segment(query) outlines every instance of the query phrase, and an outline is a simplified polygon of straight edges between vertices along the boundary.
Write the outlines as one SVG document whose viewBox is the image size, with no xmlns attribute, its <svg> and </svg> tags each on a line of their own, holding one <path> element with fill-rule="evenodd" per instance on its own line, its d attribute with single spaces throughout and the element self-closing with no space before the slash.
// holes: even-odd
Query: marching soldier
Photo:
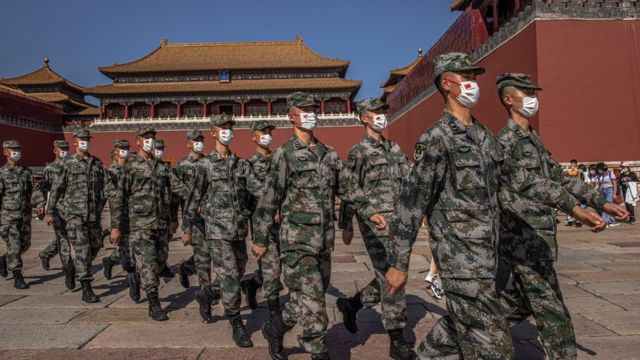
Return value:
<svg viewBox="0 0 640 360">
<path fill-rule="evenodd" d="M 241 282 L 241 287 L 247 299 L 250 308 L 254 310 L 257 306 L 256 293 L 259 288 L 263 287 L 271 319 L 281 314 L 280 310 L 279 295 L 283 288 L 280 278 L 280 256 L 278 235 L 279 231 L 279 224 L 275 221 L 269 232 L 269 247 L 267 252 L 258 263 L 259 267 L 253 276 Z M 257 193 L 261 194 L 269 167 L 270 157 L 271 152 L 270 147 L 272 140 L 272 132 L 275 128 L 275 126 L 266 121 L 260 121 L 253 124 L 252 128 L 251 139 L 256 145 L 256 153 L 247 160 L 251 165 L 256 183 Z M 254 211 L 259 198 L 253 197 L 251 203 L 251 210 Z M 255 229 L 252 224 L 251 228 L 252 234 L 252 238 L 255 238 Z"/>
<path fill-rule="evenodd" d="M 351 202 L 361 217 L 369 220 L 380 230 L 386 227 L 386 222 L 369 203 L 350 171 L 344 167 L 335 150 L 314 137 L 313 131 L 317 123 L 317 104 L 312 95 L 299 92 L 290 95 L 288 101 L 289 111 L 288 115 L 294 130 L 292 138 L 271 154 L 270 168 L 265 181 L 264 191 L 254 215 L 255 237 L 252 252 L 258 261 L 268 252 L 270 239 L 269 234 L 278 210 L 281 219 L 280 240 L 284 280 L 290 292 L 290 300 L 285 306 L 283 314 L 267 321 L 263 326 L 262 332 L 268 342 L 271 359 L 286 359 L 282 345 L 283 335 L 297 323 L 303 328 L 299 341 L 304 350 L 312 354 L 312 359 L 329 359 L 326 337 L 328 319 L 326 310 L 325 295 L 330 281 L 331 267 L 331 254 L 334 244 L 333 200 L 336 194 L 344 201 Z"/>
<path fill-rule="evenodd" d="M 352 148 L 348 156 L 348 165 L 371 204 L 378 212 L 388 218 L 394 211 L 395 201 L 410 170 L 407 158 L 397 144 L 383 137 L 382 133 L 387 125 L 385 111 L 389 106 L 375 97 L 358 102 L 356 106 L 360 119 L 366 130 L 364 138 Z M 388 229 L 378 230 L 364 218 L 357 216 L 358 224 L 366 247 L 374 267 L 375 277 L 367 286 L 350 298 L 339 298 L 336 305 L 342 314 L 345 327 L 352 333 L 357 332 L 356 315 L 363 306 L 371 308 L 381 302 L 383 324 L 390 337 L 390 357 L 394 359 L 414 359 L 415 355 L 411 345 L 406 342 L 403 336 L 403 329 L 406 324 L 406 307 L 404 291 L 401 291 L 393 295 L 389 294 L 385 285 L 385 274 L 389 266 L 387 258 L 390 247 Z M 356 211 L 347 203 L 341 203 L 339 227 L 343 229 L 342 237 L 345 244 L 350 244 L 353 236 L 353 217 Z"/>
<path fill-rule="evenodd" d="M 91 266 L 93 261 L 102 247 L 102 230 L 100 222 L 103 208 L 105 204 L 104 190 L 105 184 L 105 172 L 103 164 L 100 160 L 89 153 L 91 135 L 88 129 L 80 129 L 73 133 L 73 141 L 76 153 L 67 157 L 63 163 L 62 173 L 52 186 L 47 207 L 47 224 L 52 225 L 54 211 L 60 204 L 64 211 L 68 239 L 75 252 L 75 266 L 71 262 L 63 265 L 66 287 L 75 288 L 75 275 L 79 274 L 82 290 L 82 300 L 89 303 L 99 302 L 99 298 L 94 294 L 91 285 L 93 279 Z"/>
<path fill-rule="evenodd" d="M 6 158 L 6 164 L 0 168 L 0 238 L 6 247 L 6 254 L 0 255 L 0 276 L 4 277 L 8 276 L 8 271 L 12 272 L 16 289 L 26 289 L 30 287 L 25 281 L 22 273 L 23 267 L 22 256 L 29 248 L 31 244 L 31 231 L 32 205 L 36 206 L 39 218 L 44 214 L 45 199 L 39 189 L 34 189 L 34 182 L 31 171 L 20 164 L 22 152 L 20 143 L 16 140 L 5 140 L 3 144 L 3 153 Z"/>
<path fill-rule="evenodd" d="M 114 245 L 120 241 L 122 224 L 127 219 L 127 209 L 131 232 L 129 238 L 133 262 L 136 268 L 135 272 L 128 273 L 130 292 L 134 301 L 140 301 L 140 285 L 146 294 L 149 305 L 149 317 L 157 321 L 167 320 L 168 316 L 161 307 L 158 295 L 159 280 L 158 275 L 160 264 L 166 262 L 165 245 L 161 237 L 168 230 L 170 215 L 170 199 L 168 189 L 177 194 L 185 194 L 186 188 L 174 173 L 153 157 L 156 132 L 152 127 L 145 126 L 136 131 L 136 141 L 139 151 L 131 160 L 124 164 L 119 177 L 115 195 L 110 199 L 111 217 L 111 241 Z"/>
<path fill-rule="evenodd" d="M 497 277 L 498 288 L 508 300 L 509 320 L 513 327 L 531 315 L 535 318 L 542 342 L 550 359 L 577 359 L 576 342 L 570 315 L 563 301 L 558 279 L 553 264 L 557 258 L 556 223 L 555 209 L 531 200 L 515 192 L 500 192 L 500 201 L 503 207 L 499 247 L 500 261 Z M 561 166 L 553 159 L 529 121 L 537 112 L 539 102 L 535 92 L 543 90 L 531 82 L 529 74 L 507 73 L 499 76 L 496 81 L 501 102 L 510 115 L 507 123 L 497 137 L 506 155 L 531 172 L 564 185 L 566 190 L 596 209 L 610 214 L 621 222 L 627 213 L 615 205 L 607 202 L 601 194 L 578 178 L 564 174 Z M 513 275 L 516 291 L 514 295 L 505 289 L 509 276 Z M 524 213 L 518 209 L 528 209 Z"/>
<path fill-rule="evenodd" d="M 168 216 L 166 220 L 167 226 L 165 230 L 161 231 L 160 238 L 161 246 L 158 255 L 158 275 L 167 278 L 173 278 L 175 275 L 167 264 L 169 247 L 169 242 L 177 230 L 178 222 L 178 209 L 181 198 L 181 195 L 172 192 L 168 183 L 165 183 L 163 196 L 169 198 L 169 212 L 163 212 L 164 215 Z M 153 156 L 158 161 L 158 165 L 163 168 L 163 173 L 171 172 L 176 175 L 175 170 L 172 168 L 170 163 L 163 160 L 165 148 L 164 140 L 160 139 L 156 139 L 154 142 L 154 149 Z"/>
<path fill-rule="evenodd" d="M 425 214 L 429 223 L 430 245 L 442 279 L 447 301 L 448 314 L 440 319 L 418 348 L 418 358 L 441 358 L 452 356 L 474 359 L 511 359 L 515 354 L 503 307 L 495 289 L 497 247 L 500 213 L 497 193 L 508 189 L 545 204 L 558 207 L 593 227 L 594 231 L 603 230 L 604 222 L 599 216 L 580 207 L 578 202 L 559 184 L 528 173 L 505 156 L 500 145 L 491 132 L 471 116 L 471 108 L 478 102 L 479 90 L 475 75 L 484 73 L 484 68 L 474 66 L 467 54 L 449 53 L 435 57 L 436 87 L 445 100 L 445 109 L 440 120 L 420 137 L 414 151 L 415 164 L 397 203 L 395 213 L 398 221 L 392 221 L 391 238 L 394 248 L 386 278 L 392 294 L 406 284 L 411 248 L 416 238 L 422 218 Z M 519 209 L 520 214 L 528 209 Z"/>
<path fill-rule="evenodd" d="M 233 126 L 235 122 L 230 115 L 221 114 L 211 117 L 211 130 L 215 143 L 213 151 L 198 162 L 198 169 L 192 190 L 185 205 L 186 212 L 183 222 L 183 243 L 188 244 L 193 240 L 194 226 L 200 211 L 204 217 L 206 240 L 194 247 L 194 254 L 196 266 L 199 275 L 200 287 L 195 299 L 199 302 L 202 320 L 206 322 L 211 320 L 210 308 L 213 300 L 210 271 L 213 259 L 221 285 L 222 301 L 226 316 L 232 326 L 234 343 L 240 347 L 252 347 L 253 344 L 240 317 L 240 280 L 244 273 L 247 261 L 246 242 L 249 192 L 247 180 L 251 175 L 251 169 L 248 163 L 231 152 L 229 145 L 233 138 Z"/>
<path fill-rule="evenodd" d="M 54 218 L 53 226 L 54 232 L 54 239 L 43 251 L 38 254 L 43 268 L 48 271 L 50 268 L 50 261 L 56 254 L 60 254 L 62 266 L 69 262 L 70 247 L 66 232 L 66 225 L 64 219 L 64 210 L 59 203 L 53 214 Z M 53 144 L 54 150 L 55 160 L 46 166 L 43 173 L 43 178 L 40 184 L 41 190 L 45 198 L 50 190 L 52 185 L 62 172 L 62 163 L 68 152 L 68 142 L 64 140 L 55 140 Z"/>
</svg>

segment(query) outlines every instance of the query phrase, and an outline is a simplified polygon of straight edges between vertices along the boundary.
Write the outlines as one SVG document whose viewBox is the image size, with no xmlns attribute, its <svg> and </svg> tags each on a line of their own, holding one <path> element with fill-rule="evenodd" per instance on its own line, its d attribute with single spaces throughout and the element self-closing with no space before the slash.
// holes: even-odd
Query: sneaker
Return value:
<svg viewBox="0 0 640 360">
<path fill-rule="evenodd" d="M 617 222 L 613 222 L 613 223 L 608 224 L 608 227 L 615 227 L 621 225 Z"/>
<path fill-rule="evenodd" d="M 442 299 L 443 295 L 442 283 L 439 277 L 435 277 L 432 282 L 429 288 L 431 291 L 433 297 L 438 300 Z"/>
</svg>

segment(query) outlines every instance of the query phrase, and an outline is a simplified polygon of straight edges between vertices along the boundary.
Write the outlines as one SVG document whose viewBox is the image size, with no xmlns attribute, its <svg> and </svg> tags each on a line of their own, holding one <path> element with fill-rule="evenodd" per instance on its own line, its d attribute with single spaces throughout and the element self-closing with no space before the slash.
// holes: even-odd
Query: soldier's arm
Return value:
<svg viewBox="0 0 640 360">
<path fill-rule="evenodd" d="M 348 162 L 346 170 L 351 172 L 354 177 L 358 180 L 358 185 L 362 188 L 363 168 L 364 162 L 362 156 L 356 149 L 353 149 L 348 156 Z M 352 205 L 348 202 L 342 201 L 340 206 L 339 215 L 339 220 L 338 225 L 340 229 L 345 229 L 351 231 L 353 230 L 353 217 L 356 211 Z"/>
<path fill-rule="evenodd" d="M 606 198 L 598 191 L 580 179 L 580 177 L 569 176 L 563 172 L 559 181 L 568 192 L 579 200 L 586 202 L 590 206 L 601 212 L 607 203 Z M 553 160 L 553 167 L 561 168 L 559 164 Z"/>
<path fill-rule="evenodd" d="M 57 204 L 62 193 L 63 193 L 66 186 L 67 176 L 68 178 L 68 172 L 65 167 L 63 167 L 61 175 L 57 177 L 57 178 L 52 185 L 46 210 L 47 215 L 53 215 L 53 210 Z"/>
<path fill-rule="evenodd" d="M 185 199 L 189 196 L 190 191 L 183 181 L 179 179 L 176 172 L 172 168 L 169 172 L 169 179 L 171 191 L 174 194 L 178 195 L 180 198 Z"/>
<path fill-rule="evenodd" d="M 39 209 L 44 208 L 46 202 L 46 198 L 40 187 L 35 185 L 35 180 L 31 172 L 29 172 L 29 180 L 31 187 L 32 194 L 31 195 L 31 202 L 33 206 Z M 38 213 L 40 214 L 41 209 Z"/>
<path fill-rule="evenodd" d="M 269 231 L 274 222 L 274 218 L 284 198 L 288 174 L 287 171 L 287 162 L 282 148 L 278 148 L 272 155 L 270 167 L 266 177 L 264 187 L 255 211 L 252 218 L 255 236 L 254 243 L 261 247 L 267 247 L 269 243 Z"/>
<path fill-rule="evenodd" d="M 403 272 L 408 271 L 411 252 L 419 231 L 425 213 L 436 193 L 443 185 L 447 167 L 446 147 L 440 137 L 434 136 L 431 132 L 427 132 L 419 139 L 414 151 L 415 164 L 404 183 L 402 190 L 396 204 L 396 208 L 390 228 L 390 241 L 392 250 L 389 256 L 389 262 L 392 267 Z"/>
<path fill-rule="evenodd" d="M 208 186 L 207 174 L 204 168 L 197 168 L 197 173 L 191 190 L 185 198 L 185 210 L 183 216 L 183 220 L 182 229 L 185 234 L 191 234 L 202 200 L 207 192 Z"/>
<path fill-rule="evenodd" d="M 131 180 L 130 172 L 127 166 L 124 166 L 121 170 L 117 179 L 117 184 L 113 190 L 113 195 L 108 199 L 110 208 L 111 224 L 111 229 L 120 229 L 120 227 L 125 207 L 124 205 L 128 198 L 130 192 Z"/>
</svg>

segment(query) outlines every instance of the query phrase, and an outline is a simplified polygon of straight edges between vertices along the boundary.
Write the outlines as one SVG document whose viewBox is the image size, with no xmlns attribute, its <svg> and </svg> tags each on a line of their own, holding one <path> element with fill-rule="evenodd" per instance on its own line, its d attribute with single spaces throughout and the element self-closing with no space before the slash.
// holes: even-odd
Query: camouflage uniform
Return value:
<svg viewBox="0 0 640 360">
<path fill-rule="evenodd" d="M 383 138 L 380 142 L 366 134 L 363 139 L 352 148 L 348 156 L 348 165 L 371 204 L 378 212 L 388 218 L 393 213 L 395 201 L 402 188 L 403 181 L 408 175 L 410 168 L 406 157 L 398 145 L 392 141 Z M 386 331 L 405 328 L 406 323 L 404 290 L 391 296 L 386 289 L 385 274 L 389 267 L 387 259 L 390 248 L 388 228 L 383 230 L 377 230 L 368 220 L 357 216 L 358 225 L 371 260 L 374 267 L 375 277 L 368 285 L 361 290 L 361 304 L 370 309 L 380 302 L 382 307 L 382 320 Z M 352 230 L 353 208 L 346 203 L 342 203 L 340 209 L 340 216 L 339 227 L 343 229 Z M 385 104 L 376 99 L 373 103 L 367 99 L 357 104 L 359 113 L 380 108 Z"/>
<path fill-rule="evenodd" d="M 461 356 L 466 359 L 512 359 L 514 350 L 504 310 L 495 289 L 498 231 L 500 223 L 498 193 L 507 189 L 552 206 L 557 206 L 569 213 L 579 203 L 558 184 L 528 173 L 505 156 L 497 140 L 489 130 L 474 119 L 472 126 L 467 126 L 446 110 L 440 120 L 420 137 L 414 151 L 415 165 L 396 205 L 397 221 L 391 221 L 391 235 L 394 252 L 390 260 L 391 266 L 402 271 L 408 270 L 411 247 L 416 238 L 422 219 L 426 215 L 429 222 L 430 246 L 442 279 L 447 301 L 448 314 L 440 319 L 417 349 L 419 358 L 437 358 L 449 356 Z M 474 67 L 467 55 L 453 53 L 436 57 L 436 75 L 448 71 L 473 71 L 481 74 L 485 69 Z M 519 209 L 520 213 L 528 209 Z"/>
<path fill-rule="evenodd" d="M 276 214 L 279 209 L 281 219 L 280 242 L 284 281 L 290 292 L 290 299 L 284 308 L 283 319 L 285 324 L 290 327 L 298 323 L 303 329 L 299 342 L 304 349 L 312 354 L 321 354 L 327 352 L 326 337 L 328 319 L 326 309 L 325 294 L 330 281 L 331 267 L 331 253 L 334 247 L 333 199 L 337 195 L 345 202 L 352 202 L 361 217 L 368 218 L 375 213 L 350 171 L 344 167 L 335 150 L 317 140 L 314 147 L 309 147 L 298 137 L 294 136 L 271 154 L 271 166 L 266 178 L 264 190 L 253 218 L 255 229 L 255 244 L 264 247 L 269 247 L 269 234 Z"/>
<path fill-rule="evenodd" d="M 162 201 L 168 201 L 168 211 L 164 210 L 161 213 L 162 217 L 161 222 L 167 225 L 163 229 L 159 229 L 159 245 L 157 255 L 157 273 L 160 273 L 166 266 L 168 258 L 169 246 L 169 242 L 172 236 L 170 229 L 172 223 L 177 223 L 178 219 L 177 215 L 180 202 L 182 199 L 182 190 L 180 193 L 171 191 L 170 182 L 166 181 L 161 184 L 163 184 L 161 197 L 165 200 Z M 168 178 L 170 173 L 177 179 L 177 175 L 170 163 L 157 158 L 157 160 L 161 175 Z M 164 140 L 156 140 L 154 144 L 156 150 L 157 149 L 164 150 Z"/>
<path fill-rule="evenodd" d="M 64 208 L 59 203 L 54 210 L 53 217 L 54 240 L 42 251 L 42 258 L 50 259 L 59 253 L 63 265 L 70 261 L 70 246 L 67 235 L 66 228 L 66 223 L 64 219 Z M 43 174 L 43 178 L 40 184 L 40 188 L 46 198 L 50 190 L 52 185 L 61 174 L 63 168 L 62 163 L 65 159 L 59 159 L 47 165 L 44 170 Z M 61 140 L 56 140 L 53 145 L 55 147 L 67 149 L 68 145 L 67 141 Z"/>
<path fill-rule="evenodd" d="M 104 198 L 105 172 L 103 164 L 99 159 L 89 154 L 83 158 L 77 153 L 66 157 L 62 164 L 63 168 L 61 174 L 52 185 L 47 206 L 47 215 L 52 216 L 59 203 L 65 212 L 66 227 L 68 239 L 75 252 L 75 272 L 80 275 L 80 281 L 89 283 L 93 280 L 91 265 L 103 245 L 102 241 L 103 237 L 100 221 L 102 212 L 106 199 Z M 82 129 L 73 134 L 75 138 L 90 139 L 90 134 L 88 130 Z"/>
<path fill-rule="evenodd" d="M 508 318 L 514 326 L 532 314 L 535 318 L 547 355 L 552 359 L 573 359 L 577 358 L 575 337 L 569 312 L 564 304 L 553 262 L 557 259 L 556 222 L 555 209 L 536 202 L 513 192 L 501 192 L 499 197 L 502 209 L 500 240 L 499 244 L 500 262 L 497 278 L 499 291 L 503 291 L 510 314 Z M 505 155 L 515 160 L 521 166 L 530 172 L 562 184 L 568 192 L 599 210 L 606 204 L 606 200 L 599 192 L 587 185 L 578 178 L 564 174 L 560 165 L 553 159 L 534 129 L 527 131 L 510 118 L 497 137 L 504 149 Z M 529 75 L 508 73 L 498 77 L 497 82 L 498 88 L 513 86 L 517 88 L 543 90 L 532 83 Z M 516 288 L 515 292 L 506 291 L 505 286 L 510 274 L 513 274 Z M 528 209 L 524 213 L 518 209 Z"/>
<path fill-rule="evenodd" d="M 31 244 L 31 231 L 32 205 L 39 208 L 44 207 L 44 198 L 40 190 L 34 187 L 34 181 L 30 170 L 18 164 L 14 167 L 6 163 L 0 170 L 0 238 L 6 246 L 6 259 L 7 269 L 11 272 L 21 272 L 23 268 L 22 255 L 28 250 Z M 20 148 L 18 141 L 12 140 L 5 140 L 2 148 Z"/>
</svg>

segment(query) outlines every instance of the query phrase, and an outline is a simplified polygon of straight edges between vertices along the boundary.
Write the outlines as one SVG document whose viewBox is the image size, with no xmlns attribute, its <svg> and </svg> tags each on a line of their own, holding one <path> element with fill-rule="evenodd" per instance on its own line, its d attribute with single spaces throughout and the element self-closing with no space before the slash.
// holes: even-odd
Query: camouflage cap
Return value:
<svg viewBox="0 0 640 360">
<path fill-rule="evenodd" d="M 368 98 L 355 103 L 357 114 L 361 114 L 367 111 L 373 111 L 381 109 L 386 109 L 390 106 L 378 98 Z"/>
<path fill-rule="evenodd" d="M 141 129 L 140 127 L 136 133 L 137 136 L 141 137 L 147 134 L 151 133 L 155 135 L 157 133 L 155 129 L 153 127 L 149 126 L 142 126 Z"/>
<path fill-rule="evenodd" d="M 496 84 L 499 89 L 509 86 L 513 86 L 517 88 L 532 89 L 539 90 L 543 89 L 532 83 L 530 75 L 522 73 L 505 73 L 500 75 L 496 79 Z"/>
<path fill-rule="evenodd" d="M 65 140 L 56 140 L 53 142 L 53 146 L 57 148 L 68 148 L 69 146 L 67 141 Z"/>
<path fill-rule="evenodd" d="M 435 76 L 438 76 L 447 71 L 456 72 L 474 71 L 477 74 L 481 74 L 485 72 L 485 68 L 475 66 L 471 60 L 470 55 L 463 53 L 457 53 L 453 52 L 436 56 L 433 61 L 434 64 Z"/>
<path fill-rule="evenodd" d="M 156 139 L 154 142 L 154 148 L 159 149 L 163 149 L 165 146 L 164 140 L 160 139 Z"/>
<path fill-rule="evenodd" d="M 92 138 L 92 137 L 89 130 L 87 129 L 79 129 L 74 132 L 73 135 L 74 138 L 87 139 Z"/>
<path fill-rule="evenodd" d="M 218 114 L 213 116 L 210 120 L 210 125 L 215 126 L 221 126 L 228 123 L 231 123 L 231 125 L 235 125 L 235 121 L 233 117 L 231 115 L 225 114 Z"/>
<path fill-rule="evenodd" d="M 125 149 L 129 149 L 130 145 L 127 139 L 118 139 L 114 141 L 113 146 L 114 148 Z"/>
<path fill-rule="evenodd" d="M 18 140 L 7 140 L 3 141 L 3 149 L 8 148 L 12 148 L 10 149 L 17 148 L 21 148 L 21 146 Z"/>
<path fill-rule="evenodd" d="M 258 131 L 262 131 L 266 129 L 270 129 L 272 130 L 276 128 L 274 125 L 265 120 L 261 120 L 263 121 L 259 121 L 252 124 L 251 129 L 252 132 Z"/>
<path fill-rule="evenodd" d="M 288 107 L 303 107 L 312 106 L 319 107 L 312 94 L 307 93 L 303 92 L 294 92 L 287 97 L 287 103 Z"/>
<path fill-rule="evenodd" d="M 189 140 L 196 140 L 199 138 L 203 138 L 203 136 L 202 131 L 201 131 L 197 129 L 191 129 L 186 132 L 186 139 Z"/>
</svg>

